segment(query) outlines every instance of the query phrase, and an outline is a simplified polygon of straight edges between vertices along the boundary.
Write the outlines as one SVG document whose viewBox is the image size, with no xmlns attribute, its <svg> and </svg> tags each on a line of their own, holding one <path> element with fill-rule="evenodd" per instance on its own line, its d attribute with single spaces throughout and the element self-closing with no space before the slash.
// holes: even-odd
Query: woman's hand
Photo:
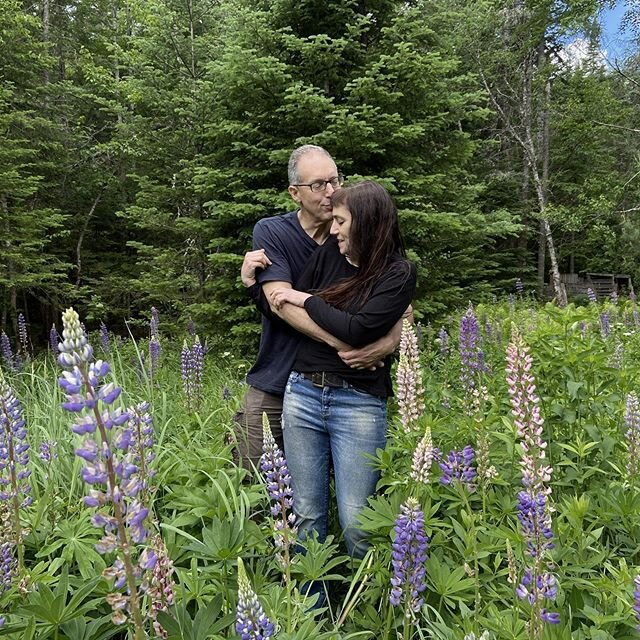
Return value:
<svg viewBox="0 0 640 640">
<path fill-rule="evenodd" d="M 289 288 L 278 288 L 269 293 L 269 301 L 272 306 L 279 311 L 286 302 L 298 307 L 303 307 L 305 300 L 312 295 Z"/>
</svg>

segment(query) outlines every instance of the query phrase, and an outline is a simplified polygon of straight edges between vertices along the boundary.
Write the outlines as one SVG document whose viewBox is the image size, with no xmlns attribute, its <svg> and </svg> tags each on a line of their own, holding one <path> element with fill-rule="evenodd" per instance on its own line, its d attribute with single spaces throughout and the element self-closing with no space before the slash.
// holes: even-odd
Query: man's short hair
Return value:
<svg viewBox="0 0 640 640">
<path fill-rule="evenodd" d="M 323 148 L 319 146 L 310 144 L 306 144 L 297 148 L 291 153 L 288 164 L 288 176 L 289 184 L 292 185 L 299 183 L 301 179 L 298 173 L 298 163 L 301 157 L 306 154 L 311 152 L 315 152 L 323 154 L 333 160 L 332 156 Z"/>
</svg>

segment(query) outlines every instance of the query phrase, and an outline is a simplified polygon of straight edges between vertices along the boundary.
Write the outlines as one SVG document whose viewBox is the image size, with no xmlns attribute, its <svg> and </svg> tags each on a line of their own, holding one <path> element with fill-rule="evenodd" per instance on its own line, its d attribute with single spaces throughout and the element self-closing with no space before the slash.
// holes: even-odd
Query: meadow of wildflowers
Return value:
<svg viewBox="0 0 640 640">
<path fill-rule="evenodd" d="M 360 517 L 372 543 L 363 561 L 346 557 L 335 512 L 327 542 L 299 539 L 292 507 L 295 501 L 284 452 L 278 449 L 265 418 L 261 467 L 250 474 L 234 465 L 232 417 L 240 401 L 246 362 L 235 354 L 213 352 L 191 324 L 179 335 L 169 335 L 154 307 L 139 340 L 115 335 L 99 320 L 89 335 L 76 312 L 68 309 L 46 337 L 35 339 L 23 317 L 17 319 L 18 335 L 0 335 L 0 636 L 15 639 L 101 640 L 106 638 L 341 640 L 345 639 L 622 640 L 640 637 L 640 317 L 635 300 L 620 296 L 562 309 L 530 301 L 521 282 L 509 301 L 470 305 L 437 326 L 405 327 L 394 375 L 397 399 L 391 402 L 388 446 L 369 462 L 382 470 L 377 492 Z"/>
</svg>

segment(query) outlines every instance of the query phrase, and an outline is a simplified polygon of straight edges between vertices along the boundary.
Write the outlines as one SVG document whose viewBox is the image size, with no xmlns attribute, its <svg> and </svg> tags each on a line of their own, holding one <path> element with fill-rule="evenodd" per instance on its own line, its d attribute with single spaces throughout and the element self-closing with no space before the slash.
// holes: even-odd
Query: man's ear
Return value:
<svg viewBox="0 0 640 640">
<path fill-rule="evenodd" d="M 300 203 L 299 190 L 298 188 L 292 185 L 290 185 L 289 184 L 288 191 L 292 198 L 295 202 Z"/>
</svg>

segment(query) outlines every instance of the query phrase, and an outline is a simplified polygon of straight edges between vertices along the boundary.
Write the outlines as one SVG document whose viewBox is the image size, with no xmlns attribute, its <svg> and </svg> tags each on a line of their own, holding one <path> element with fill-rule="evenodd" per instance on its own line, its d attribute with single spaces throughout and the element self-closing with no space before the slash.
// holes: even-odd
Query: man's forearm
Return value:
<svg viewBox="0 0 640 640">
<path fill-rule="evenodd" d="M 272 309 L 277 315 L 295 329 L 316 340 L 327 344 L 337 350 L 351 349 L 351 346 L 339 340 L 323 329 L 312 320 L 303 308 L 287 303 L 282 306 L 279 310 Z"/>
</svg>

